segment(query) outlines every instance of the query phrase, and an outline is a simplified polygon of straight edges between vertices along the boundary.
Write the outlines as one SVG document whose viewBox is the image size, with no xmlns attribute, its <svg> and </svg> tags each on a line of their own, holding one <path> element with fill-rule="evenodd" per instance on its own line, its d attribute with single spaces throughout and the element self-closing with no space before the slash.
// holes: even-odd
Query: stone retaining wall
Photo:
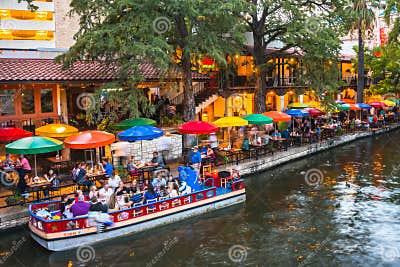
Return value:
<svg viewBox="0 0 400 267">
<path fill-rule="evenodd" d="M 122 141 L 120 145 L 117 143 L 111 144 L 111 150 L 116 152 L 113 155 L 113 161 L 115 166 L 120 165 L 120 157 L 130 158 L 132 155 L 136 161 L 144 160 L 149 162 L 153 157 L 152 153 L 155 151 L 160 151 L 160 143 L 163 138 L 167 138 L 171 141 L 170 149 L 167 156 L 166 160 L 170 160 L 179 159 L 182 157 L 182 135 L 176 134 L 172 134 L 169 136 L 164 136 L 160 138 L 148 141 L 139 141 L 130 143 Z"/>
<path fill-rule="evenodd" d="M 241 163 L 237 165 L 233 164 L 225 167 L 228 172 L 232 169 L 236 169 L 240 171 L 241 175 L 249 175 L 255 173 L 264 171 L 271 168 L 276 167 L 282 164 L 323 151 L 329 149 L 363 138 L 390 131 L 399 128 L 399 125 L 388 128 L 375 130 L 346 135 L 318 143 L 300 147 L 290 148 L 287 151 L 277 152 L 272 155 L 269 155 L 258 160 L 252 160 L 248 162 Z"/>
</svg>

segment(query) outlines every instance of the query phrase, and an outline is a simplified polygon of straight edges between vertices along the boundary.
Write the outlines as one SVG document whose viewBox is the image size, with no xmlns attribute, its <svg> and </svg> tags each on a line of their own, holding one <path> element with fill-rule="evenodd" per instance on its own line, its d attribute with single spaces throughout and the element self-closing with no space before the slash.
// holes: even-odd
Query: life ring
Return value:
<svg viewBox="0 0 400 267">
<path fill-rule="evenodd" d="M 1 183 L 2 184 L 7 187 L 10 187 L 18 185 L 19 175 L 17 171 L 13 169 L 14 170 L 7 171 L 3 171 L 5 170 L 0 171 L 0 175 Z"/>
</svg>

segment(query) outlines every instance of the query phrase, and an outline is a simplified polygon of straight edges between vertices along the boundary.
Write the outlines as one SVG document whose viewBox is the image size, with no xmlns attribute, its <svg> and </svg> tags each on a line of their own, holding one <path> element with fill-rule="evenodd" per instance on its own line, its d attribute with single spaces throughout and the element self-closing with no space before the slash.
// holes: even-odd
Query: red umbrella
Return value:
<svg viewBox="0 0 400 267">
<path fill-rule="evenodd" d="M 216 133 L 219 129 L 214 125 L 207 122 L 201 121 L 190 121 L 185 123 L 184 123 L 179 126 L 178 129 L 179 132 L 185 134 L 197 134 L 195 135 L 201 134 L 205 134 Z"/>
<path fill-rule="evenodd" d="M 369 104 L 369 105 L 375 108 L 383 108 L 387 107 L 386 104 L 385 104 L 382 102 L 371 102 L 367 104 Z"/>
<path fill-rule="evenodd" d="M 66 148 L 77 149 L 87 149 L 100 147 L 108 145 L 114 142 L 115 141 L 115 137 L 113 134 L 102 131 L 92 130 L 88 131 L 85 131 L 69 137 L 65 139 L 64 143 Z"/>
<path fill-rule="evenodd" d="M 326 113 L 318 109 L 314 108 L 305 108 L 305 110 L 311 115 L 309 116 L 316 117 L 321 116 L 325 114 Z"/>
<path fill-rule="evenodd" d="M 11 127 L 6 127 L 8 128 L 0 128 L 0 141 L 13 141 L 26 137 L 31 137 L 33 134 L 31 132 L 23 130 L 23 129 Z"/>
</svg>

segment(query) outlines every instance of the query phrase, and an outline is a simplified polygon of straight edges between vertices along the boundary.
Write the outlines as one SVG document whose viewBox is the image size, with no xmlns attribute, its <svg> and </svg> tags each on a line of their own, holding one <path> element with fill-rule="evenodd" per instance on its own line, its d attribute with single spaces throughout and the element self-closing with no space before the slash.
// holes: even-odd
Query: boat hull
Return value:
<svg viewBox="0 0 400 267">
<path fill-rule="evenodd" d="M 168 224 L 195 216 L 203 214 L 237 204 L 245 202 L 246 198 L 244 189 L 236 191 L 213 198 L 166 210 L 165 212 L 161 212 L 154 214 L 149 214 L 133 220 L 118 224 L 108 228 L 103 232 L 97 234 L 96 227 L 91 227 L 85 231 L 76 230 L 68 231 L 67 238 L 64 232 L 50 235 L 44 235 L 29 223 L 29 227 L 31 230 L 31 235 L 33 239 L 45 248 L 51 251 L 63 251 L 94 243 L 111 239 L 122 236 L 136 233 L 160 226 Z"/>
</svg>

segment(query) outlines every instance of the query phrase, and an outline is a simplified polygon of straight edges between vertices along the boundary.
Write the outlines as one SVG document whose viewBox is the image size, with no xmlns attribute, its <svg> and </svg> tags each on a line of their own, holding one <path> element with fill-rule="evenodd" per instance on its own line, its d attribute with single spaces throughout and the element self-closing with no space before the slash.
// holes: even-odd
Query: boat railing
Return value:
<svg viewBox="0 0 400 267">
<path fill-rule="evenodd" d="M 212 187 L 189 194 L 179 196 L 174 198 L 162 199 L 155 202 L 142 205 L 137 205 L 127 209 L 107 213 L 111 216 L 114 223 L 151 214 L 165 211 L 165 210 L 193 203 L 207 199 L 212 198 L 216 196 L 216 187 Z M 68 231 L 73 230 L 80 230 L 93 227 L 88 224 L 88 216 L 78 217 L 70 219 L 61 219 L 55 220 L 42 218 L 34 213 L 34 210 L 45 208 L 50 204 L 55 202 L 42 202 L 40 203 L 31 204 L 29 208 L 30 218 L 30 223 L 37 229 L 45 233 L 53 233 L 67 231 L 63 236 L 68 236 Z M 71 235 L 76 235 L 72 233 Z"/>
</svg>

